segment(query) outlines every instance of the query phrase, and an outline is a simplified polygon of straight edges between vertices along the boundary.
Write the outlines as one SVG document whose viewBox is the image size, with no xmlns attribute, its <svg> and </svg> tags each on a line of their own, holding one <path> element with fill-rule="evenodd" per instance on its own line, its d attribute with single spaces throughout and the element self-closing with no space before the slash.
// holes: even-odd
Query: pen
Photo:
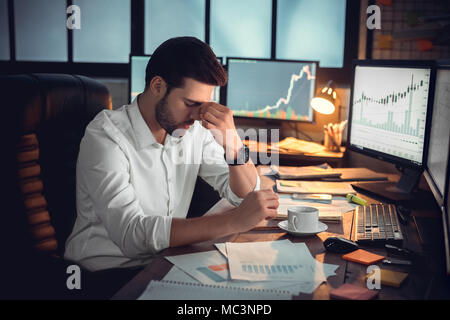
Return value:
<svg viewBox="0 0 450 320">
<path fill-rule="evenodd" d="M 330 126 L 330 129 L 331 133 L 329 135 L 330 139 L 337 149 L 340 150 L 340 146 L 338 144 L 335 139 L 333 127 L 334 126 Z"/>
<path fill-rule="evenodd" d="M 387 258 L 382 261 L 384 264 L 399 265 L 412 265 L 412 262 L 408 260 L 405 260 L 397 259 L 389 257 L 390 258 Z"/>
<path fill-rule="evenodd" d="M 343 121 L 340 123 L 340 130 L 342 133 L 347 123 L 347 120 Z"/>
</svg>

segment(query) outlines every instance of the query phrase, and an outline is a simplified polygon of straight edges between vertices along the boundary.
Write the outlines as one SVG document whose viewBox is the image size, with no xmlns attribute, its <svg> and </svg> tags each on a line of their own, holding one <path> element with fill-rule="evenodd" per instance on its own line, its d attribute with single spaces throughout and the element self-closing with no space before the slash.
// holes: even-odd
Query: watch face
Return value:
<svg viewBox="0 0 450 320">
<path fill-rule="evenodd" d="M 239 160 L 238 164 L 244 164 L 248 162 L 249 158 L 249 149 L 246 145 L 242 145 L 244 146 L 239 150 L 239 154 L 238 158 Z"/>
<path fill-rule="evenodd" d="M 225 159 L 229 165 L 233 166 L 234 165 L 241 165 L 246 163 L 249 161 L 250 155 L 249 148 L 245 145 L 244 144 L 242 148 L 238 150 L 235 160 L 231 162 L 226 159 L 226 156 Z"/>
<path fill-rule="evenodd" d="M 245 145 L 244 144 L 245 157 L 245 161 L 246 163 L 249 159 L 249 155 L 250 153 L 249 148 Z"/>
</svg>

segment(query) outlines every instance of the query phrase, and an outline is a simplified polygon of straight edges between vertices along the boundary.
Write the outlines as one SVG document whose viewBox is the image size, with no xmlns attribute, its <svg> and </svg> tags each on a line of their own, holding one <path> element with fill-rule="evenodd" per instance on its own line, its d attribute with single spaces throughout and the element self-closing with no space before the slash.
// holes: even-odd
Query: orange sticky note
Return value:
<svg viewBox="0 0 450 320">
<path fill-rule="evenodd" d="M 419 40 L 418 39 L 417 44 L 419 51 L 428 51 L 433 49 L 433 45 L 432 41 L 428 40 Z"/>
<path fill-rule="evenodd" d="M 408 276 L 408 274 L 403 272 L 399 272 L 385 269 L 380 269 L 380 281 L 382 285 L 392 286 L 393 287 L 400 287 L 403 282 Z M 374 271 L 366 276 L 366 278 L 372 276 L 375 271 L 374 269 Z"/>
<path fill-rule="evenodd" d="M 352 252 L 344 255 L 341 257 L 345 260 L 360 263 L 365 265 L 369 265 L 377 263 L 384 259 L 385 257 L 380 255 L 374 254 L 370 252 L 360 249 L 357 250 Z"/>
<path fill-rule="evenodd" d="M 392 49 L 392 36 L 390 35 L 379 35 L 376 43 L 376 47 L 379 49 Z"/>
</svg>

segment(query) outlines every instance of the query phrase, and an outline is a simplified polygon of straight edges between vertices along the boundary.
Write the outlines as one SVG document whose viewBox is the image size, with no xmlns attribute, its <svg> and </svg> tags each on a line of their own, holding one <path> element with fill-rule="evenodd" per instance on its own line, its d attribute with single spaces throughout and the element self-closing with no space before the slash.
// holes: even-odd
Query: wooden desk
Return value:
<svg viewBox="0 0 450 320">
<path fill-rule="evenodd" d="M 324 150 L 313 153 L 300 153 L 293 151 L 282 150 L 276 151 L 270 150 L 270 146 L 264 143 L 246 140 L 244 142 L 249 148 L 252 159 L 259 159 L 254 163 L 259 164 L 266 164 L 259 161 L 261 155 L 269 157 L 272 155 L 278 157 L 280 165 L 291 166 L 311 165 L 320 164 L 327 162 L 333 167 L 340 167 L 345 154 L 345 147 L 341 147 L 341 152 L 335 152 Z"/>
<path fill-rule="evenodd" d="M 328 278 L 327 282 L 323 283 L 311 294 L 300 294 L 293 299 L 329 299 L 329 294 L 331 290 L 338 287 L 344 283 L 350 283 L 365 287 L 366 283 L 365 279 L 367 266 L 343 260 L 340 254 L 327 253 L 323 246 L 323 241 L 330 236 L 336 236 L 351 238 L 353 229 L 353 212 L 344 213 L 342 224 L 328 223 L 328 231 L 308 238 L 297 238 L 279 230 L 267 231 L 253 231 L 229 236 L 218 240 L 164 250 L 159 257 L 142 271 L 118 292 L 112 299 L 136 299 L 145 289 L 150 280 L 161 280 L 173 265 L 163 257 L 167 256 L 204 251 L 215 250 L 213 244 L 227 241 L 232 242 L 268 241 L 284 239 L 289 239 L 293 242 L 305 242 L 311 253 L 318 261 L 339 265 L 335 275 Z M 448 284 L 443 275 L 444 266 L 438 255 L 444 251 L 433 252 L 433 248 L 423 248 L 420 244 L 415 226 L 411 219 L 407 226 L 401 226 L 404 236 L 404 247 L 415 251 L 423 255 L 415 265 L 410 267 L 396 267 L 379 264 L 379 267 L 394 270 L 408 272 L 409 276 L 399 289 L 385 286 L 380 290 L 379 299 L 424 299 L 428 297 L 436 299 L 450 299 L 450 294 Z M 261 176 L 261 188 L 271 188 L 275 182 L 271 177 Z M 424 209 L 411 214 L 436 216 L 436 211 Z M 371 252 L 386 255 L 385 249 L 371 249 Z M 366 196 L 358 194 L 370 203 L 379 202 Z"/>
</svg>

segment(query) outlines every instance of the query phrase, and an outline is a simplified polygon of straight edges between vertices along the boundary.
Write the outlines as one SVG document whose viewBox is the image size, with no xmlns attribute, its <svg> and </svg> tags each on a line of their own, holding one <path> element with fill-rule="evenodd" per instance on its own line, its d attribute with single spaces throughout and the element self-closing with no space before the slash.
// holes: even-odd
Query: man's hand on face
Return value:
<svg viewBox="0 0 450 320">
<path fill-rule="evenodd" d="M 235 128 L 232 110 L 231 110 L 225 106 L 212 102 L 208 102 L 203 104 L 194 112 L 193 117 L 196 120 L 201 120 L 203 126 L 211 131 L 216 141 L 224 147 L 228 159 L 236 159 L 237 151 L 244 145 L 237 133 Z"/>
</svg>

